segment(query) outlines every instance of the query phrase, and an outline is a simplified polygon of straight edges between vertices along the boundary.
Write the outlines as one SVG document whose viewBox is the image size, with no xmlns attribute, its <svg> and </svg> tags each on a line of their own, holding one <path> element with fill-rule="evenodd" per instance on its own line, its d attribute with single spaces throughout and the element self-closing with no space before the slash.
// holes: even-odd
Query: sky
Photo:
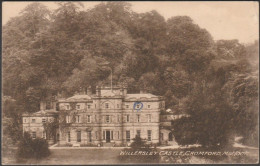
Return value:
<svg viewBox="0 0 260 166">
<path fill-rule="evenodd" d="M 194 21 L 194 23 L 198 24 L 202 28 L 204 28 L 208 30 L 215 40 L 226 39 L 224 40 L 237 39 L 242 43 L 251 43 L 258 39 L 259 39 L 259 7 L 258 2 L 248 1 L 229 1 L 224 2 L 218 1 L 207 1 L 209 2 L 201 1 L 192 2 L 184 1 L 186 2 L 176 1 L 166 1 L 162 2 L 156 1 L 144 1 L 142 2 L 135 1 L 131 2 L 132 6 L 132 10 L 139 13 L 147 12 L 153 10 L 155 10 L 162 15 L 166 19 L 176 16 L 187 16 L 191 17 Z M 12 17 L 18 16 L 21 10 L 25 7 L 32 2 L 23 2 L 3 2 L 2 4 L 3 8 L 2 13 L 2 23 L 3 25 Z M 101 2 L 95 1 L 82 2 L 86 9 L 91 8 Z M 53 2 L 48 2 L 40 2 L 45 5 L 50 9 L 56 9 L 57 5 Z"/>
</svg>

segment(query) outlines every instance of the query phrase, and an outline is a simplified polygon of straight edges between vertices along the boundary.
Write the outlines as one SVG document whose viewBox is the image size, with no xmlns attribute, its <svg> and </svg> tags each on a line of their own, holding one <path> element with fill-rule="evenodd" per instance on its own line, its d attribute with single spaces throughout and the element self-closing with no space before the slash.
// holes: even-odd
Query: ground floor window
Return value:
<svg viewBox="0 0 260 166">
<path fill-rule="evenodd" d="M 173 141 L 173 135 L 171 131 L 169 134 L 169 138 L 168 139 L 169 141 Z"/>
<path fill-rule="evenodd" d="M 33 139 L 36 138 L 36 132 L 34 132 L 36 131 L 32 132 L 32 137 Z"/>
<path fill-rule="evenodd" d="M 89 142 L 92 142 L 92 138 L 91 131 L 88 131 Z"/>
<path fill-rule="evenodd" d="M 164 135 L 165 134 L 161 133 L 161 140 L 164 140 Z"/>
<path fill-rule="evenodd" d="M 147 132 L 147 140 L 150 141 L 151 141 L 151 132 L 153 131 L 149 130 Z"/>
<path fill-rule="evenodd" d="M 77 131 L 77 142 L 81 142 L 81 131 Z"/>
<path fill-rule="evenodd" d="M 46 139 L 46 133 L 47 132 L 43 131 L 42 136 L 43 139 Z"/>
<path fill-rule="evenodd" d="M 68 142 L 71 142 L 71 139 L 70 130 L 67 134 L 67 138 Z"/>
<path fill-rule="evenodd" d="M 137 130 L 137 136 L 140 137 L 141 137 L 141 130 Z"/>
<path fill-rule="evenodd" d="M 129 142 L 130 140 L 130 131 L 128 131 L 130 130 L 126 131 L 126 141 Z"/>
<path fill-rule="evenodd" d="M 103 140 L 105 140 L 105 131 L 103 131 Z"/>
</svg>

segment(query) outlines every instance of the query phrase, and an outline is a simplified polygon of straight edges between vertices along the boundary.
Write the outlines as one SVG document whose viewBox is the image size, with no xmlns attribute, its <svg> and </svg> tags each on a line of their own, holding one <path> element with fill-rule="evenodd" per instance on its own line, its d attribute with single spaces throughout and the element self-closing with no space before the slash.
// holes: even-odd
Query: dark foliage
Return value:
<svg viewBox="0 0 260 166">
<path fill-rule="evenodd" d="M 24 133 L 24 135 L 20 142 L 18 146 L 18 150 L 17 153 L 18 158 L 35 158 L 37 159 L 44 158 L 50 155 L 50 152 L 48 146 L 48 142 L 44 139 L 40 138 L 32 139 L 29 133 Z"/>
</svg>

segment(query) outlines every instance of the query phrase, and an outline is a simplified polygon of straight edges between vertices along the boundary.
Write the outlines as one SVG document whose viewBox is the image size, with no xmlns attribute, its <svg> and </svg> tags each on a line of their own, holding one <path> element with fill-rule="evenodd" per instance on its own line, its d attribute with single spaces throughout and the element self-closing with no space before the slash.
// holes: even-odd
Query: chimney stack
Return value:
<svg viewBox="0 0 260 166">
<path fill-rule="evenodd" d="M 40 101 L 40 110 L 46 110 L 46 101 Z"/>
<path fill-rule="evenodd" d="M 146 93 L 146 90 L 145 89 L 141 89 L 140 92 L 140 94 L 142 94 Z"/>
<path fill-rule="evenodd" d="M 101 96 L 101 91 L 99 86 L 96 86 L 96 94 L 97 96 Z"/>
<path fill-rule="evenodd" d="M 88 86 L 87 91 L 87 95 L 90 95 L 88 96 L 92 95 L 92 90 L 91 86 Z"/>
<path fill-rule="evenodd" d="M 85 93 L 85 88 L 80 87 L 79 94 L 80 95 L 84 95 Z"/>
</svg>

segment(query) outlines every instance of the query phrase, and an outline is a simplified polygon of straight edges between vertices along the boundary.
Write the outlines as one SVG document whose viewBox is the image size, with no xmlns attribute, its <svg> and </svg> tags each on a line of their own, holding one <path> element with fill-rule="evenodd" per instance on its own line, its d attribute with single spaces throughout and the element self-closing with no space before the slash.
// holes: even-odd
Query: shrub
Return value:
<svg viewBox="0 0 260 166">
<path fill-rule="evenodd" d="M 50 155 L 50 152 L 48 146 L 48 142 L 44 139 L 40 138 L 32 139 L 29 133 L 24 133 L 24 135 L 18 146 L 17 156 L 20 158 L 35 158 L 37 159 L 46 157 Z"/>
</svg>

